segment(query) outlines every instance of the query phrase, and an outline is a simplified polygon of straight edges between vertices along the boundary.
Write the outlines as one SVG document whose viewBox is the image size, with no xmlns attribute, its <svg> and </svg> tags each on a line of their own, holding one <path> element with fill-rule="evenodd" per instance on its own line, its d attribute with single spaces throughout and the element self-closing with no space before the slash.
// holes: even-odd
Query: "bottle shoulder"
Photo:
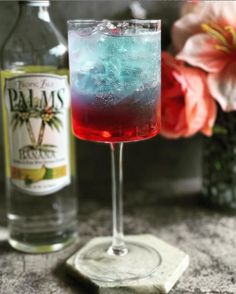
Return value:
<svg viewBox="0 0 236 294">
<path fill-rule="evenodd" d="M 9 68 L 16 65 L 18 63 L 24 66 L 27 65 L 49 65 L 56 66 L 65 67 L 67 63 L 67 45 L 65 40 L 58 30 L 56 28 L 52 22 L 43 21 L 37 20 L 29 22 L 25 21 L 21 21 L 17 22 L 9 35 L 3 45 L 1 55 L 3 68 Z"/>
</svg>

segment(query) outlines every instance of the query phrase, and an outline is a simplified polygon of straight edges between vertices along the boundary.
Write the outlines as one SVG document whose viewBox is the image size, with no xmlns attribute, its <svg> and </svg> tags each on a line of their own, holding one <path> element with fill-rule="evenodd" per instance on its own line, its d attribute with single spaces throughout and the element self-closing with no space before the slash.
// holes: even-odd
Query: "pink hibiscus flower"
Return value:
<svg viewBox="0 0 236 294">
<path fill-rule="evenodd" d="M 173 27 L 173 42 L 175 47 L 178 52 L 177 58 L 202 69 L 209 73 L 207 80 L 210 93 L 219 103 L 224 111 L 236 110 L 236 1 L 212 1 L 210 2 L 200 2 L 196 5 L 191 13 L 187 14 L 175 23 Z"/>
<path fill-rule="evenodd" d="M 214 124 L 216 116 L 216 103 L 209 93 L 206 82 L 206 73 L 200 69 L 185 66 L 183 62 L 177 60 L 167 52 L 162 53 L 162 123 L 161 134 L 166 137 L 171 138 L 188 137 L 193 135 L 199 131 L 209 136 L 212 134 L 212 128 Z"/>
</svg>

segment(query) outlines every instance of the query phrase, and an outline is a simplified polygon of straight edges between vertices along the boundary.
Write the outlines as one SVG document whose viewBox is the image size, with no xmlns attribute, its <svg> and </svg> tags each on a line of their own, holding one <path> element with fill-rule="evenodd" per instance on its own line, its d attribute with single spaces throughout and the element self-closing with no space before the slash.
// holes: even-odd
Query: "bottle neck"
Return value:
<svg viewBox="0 0 236 294">
<path fill-rule="evenodd" d="M 19 17 L 22 18 L 26 18 L 28 19 L 35 18 L 48 22 L 50 22 L 50 16 L 48 10 L 49 5 L 50 5 L 49 1 L 19 1 L 20 7 L 20 12 Z"/>
</svg>

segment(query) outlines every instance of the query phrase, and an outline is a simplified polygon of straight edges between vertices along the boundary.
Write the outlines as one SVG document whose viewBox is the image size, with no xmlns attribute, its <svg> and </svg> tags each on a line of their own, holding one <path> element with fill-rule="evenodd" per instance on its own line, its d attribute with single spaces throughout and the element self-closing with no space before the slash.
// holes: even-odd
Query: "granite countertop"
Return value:
<svg viewBox="0 0 236 294">
<path fill-rule="evenodd" d="M 236 216 L 208 209 L 199 203 L 199 194 L 191 192 L 186 189 L 187 192 L 174 195 L 170 191 L 170 185 L 157 185 L 147 181 L 132 181 L 127 171 L 126 175 L 131 184 L 125 184 L 125 234 L 133 234 L 150 233 L 175 246 L 186 252 L 190 257 L 190 265 L 188 269 L 170 293 L 175 294 L 199 294 L 203 293 L 216 294 L 236 294 Z M 0 294 L 46 294 L 50 293 L 57 294 L 85 294 L 76 280 L 66 273 L 64 261 L 79 248 L 94 236 L 110 235 L 111 229 L 111 215 L 110 190 L 106 180 L 103 181 L 101 177 L 87 177 L 93 172 L 99 174 L 95 167 L 99 165 L 97 160 L 93 167 L 91 162 L 96 159 L 87 147 L 80 151 L 81 163 L 85 169 L 85 162 L 91 165 L 89 170 L 85 171 L 80 177 L 80 221 L 79 228 L 80 238 L 79 242 L 68 247 L 62 251 L 56 253 L 40 255 L 23 254 L 12 249 L 8 244 L 6 239 L 5 216 L 3 193 L 0 193 L 1 203 L 0 212 Z M 106 170 L 109 166 L 109 155 L 104 164 Z M 91 186 L 91 178 L 95 183 Z M 141 167 L 140 173 L 145 172 Z"/>
</svg>

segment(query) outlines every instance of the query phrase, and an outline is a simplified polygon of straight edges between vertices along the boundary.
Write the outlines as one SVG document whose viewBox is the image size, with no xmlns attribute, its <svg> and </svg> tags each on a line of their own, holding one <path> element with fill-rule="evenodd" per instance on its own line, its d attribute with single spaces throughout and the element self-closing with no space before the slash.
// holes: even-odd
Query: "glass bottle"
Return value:
<svg viewBox="0 0 236 294">
<path fill-rule="evenodd" d="M 35 253 L 55 251 L 61 249 L 77 238 L 77 205 L 74 178 L 75 174 L 73 144 L 70 125 L 70 96 L 68 82 L 68 60 L 66 43 L 62 36 L 51 21 L 48 9 L 50 1 L 19 1 L 19 16 L 16 23 L 4 44 L 1 53 L 1 73 L 3 118 L 7 201 L 7 215 L 9 227 L 9 243 L 15 248 L 22 251 Z"/>
</svg>

